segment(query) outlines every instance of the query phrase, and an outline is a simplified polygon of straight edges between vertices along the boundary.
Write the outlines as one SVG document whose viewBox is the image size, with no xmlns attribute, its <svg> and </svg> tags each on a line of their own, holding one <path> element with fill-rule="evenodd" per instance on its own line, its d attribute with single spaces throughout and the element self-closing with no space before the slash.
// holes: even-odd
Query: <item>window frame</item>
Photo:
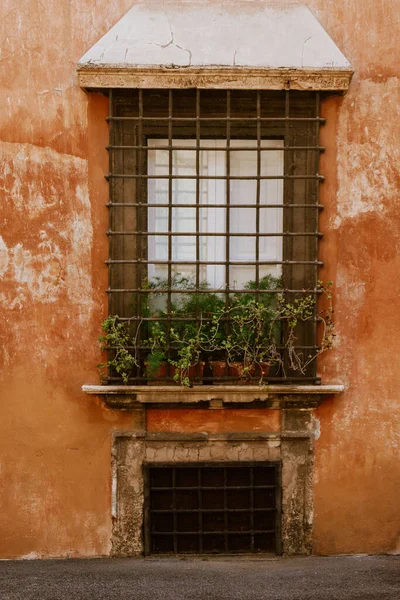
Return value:
<svg viewBox="0 0 400 600">
<path fill-rule="evenodd" d="M 260 95 L 269 93 L 262 91 L 251 91 L 256 95 L 257 101 L 256 137 L 248 135 L 247 139 L 252 140 L 256 139 L 256 144 L 253 148 L 260 157 L 262 139 L 284 139 L 283 205 L 282 258 L 282 269 L 287 271 L 283 275 L 283 292 L 287 295 L 304 291 L 304 287 L 293 285 L 295 278 L 293 274 L 288 277 L 289 263 L 299 263 L 302 261 L 290 260 L 294 255 L 293 245 L 297 242 L 293 237 L 301 235 L 293 230 L 293 216 L 294 210 L 289 210 L 290 200 L 297 175 L 289 175 L 293 173 L 292 144 L 291 140 L 295 138 L 295 134 L 293 130 L 293 122 L 307 121 L 313 128 L 314 145 L 309 146 L 303 151 L 310 152 L 314 158 L 313 174 L 308 179 L 315 181 L 314 201 L 308 205 L 306 192 L 304 210 L 309 206 L 317 214 L 320 208 L 318 187 L 321 177 L 318 172 L 319 153 L 323 150 L 319 145 L 319 130 L 322 120 L 319 115 L 319 106 L 320 100 L 318 92 L 313 92 L 314 114 L 310 117 L 300 117 L 292 116 L 290 112 L 291 104 L 290 96 L 293 92 L 283 92 L 284 100 L 284 116 L 275 119 L 271 117 L 269 121 L 279 121 L 279 130 L 273 138 L 263 136 L 261 124 L 263 120 L 260 116 Z M 154 133 L 146 131 L 144 126 L 146 118 L 143 111 L 143 95 L 151 92 L 138 89 L 137 93 L 138 103 L 138 113 L 136 117 L 127 117 L 137 121 L 137 131 L 139 142 L 133 145 L 137 153 L 136 159 L 139 170 L 144 176 L 138 178 L 136 197 L 142 197 L 142 201 L 137 202 L 138 213 L 137 218 L 137 231 L 145 233 L 147 226 L 147 218 L 143 212 L 140 218 L 140 204 L 148 206 L 148 202 L 142 202 L 147 197 L 146 182 L 148 178 L 148 166 L 147 162 L 148 140 L 154 138 Z M 117 93 L 117 101 L 114 100 L 112 91 L 110 91 L 110 104 L 112 108 L 109 119 L 110 125 L 110 208 L 116 205 L 114 184 L 116 178 L 114 157 L 115 142 L 112 131 L 112 123 L 125 118 L 120 116 L 118 102 L 123 108 L 124 102 L 124 93 Z M 320 236 L 318 229 L 318 219 L 316 215 L 315 222 L 315 228 L 313 232 L 306 232 L 314 246 L 314 259 L 311 266 L 315 269 L 312 286 L 308 285 L 307 292 L 317 294 L 317 269 L 322 264 L 318 260 L 317 244 Z M 168 144 L 172 146 L 174 118 L 179 122 L 179 117 L 173 116 L 171 99 L 175 90 L 169 90 L 168 95 L 168 116 L 163 119 L 168 132 Z M 226 141 L 228 148 L 237 133 L 232 136 L 232 131 L 235 127 L 234 119 L 230 115 L 229 101 L 231 90 L 226 91 L 227 105 L 226 118 L 223 123 L 226 128 Z M 196 90 L 196 105 L 195 134 L 190 137 L 196 140 L 196 146 L 199 147 L 201 140 L 200 129 L 202 125 L 199 108 L 199 102 L 200 94 L 206 94 L 210 91 Z M 282 377 L 277 375 L 276 380 L 283 383 L 299 380 L 304 383 L 319 382 L 313 366 L 313 372 L 306 377 L 286 376 Z M 140 305 L 141 292 L 139 288 L 144 274 L 139 272 L 143 267 L 143 260 L 135 260 L 138 265 L 138 272 L 136 276 L 136 289 L 132 292 L 137 294 L 137 305 Z M 114 223 L 111 215 L 110 226 L 110 258 L 108 262 L 111 273 L 113 266 L 119 261 L 114 259 L 113 242 L 113 235 Z M 110 313 L 117 314 L 113 304 L 112 297 L 115 285 L 111 274 L 108 293 L 110 297 Z M 260 177 L 259 162 L 258 158 L 257 189 L 257 197 L 259 200 Z M 133 378 L 135 383 L 145 382 L 146 378 L 138 376 Z M 316 318 L 313 327 L 312 337 L 316 340 Z M 170 169 L 169 175 L 170 189 L 173 176 Z M 199 181 L 197 178 L 197 187 L 196 196 L 199 197 Z M 130 321 L 132 317 L 124 316 L 120 319 Z M 242 120 L 247 123 L 251 121 L 246 115 Z M 231 147 L 226 154 L 228 164 Z M 199 277 L 196 273 L 196 285 L 199 286 Z M 256 281 L 259 280 L 259 273 L 256 268 Z M 227 180 L 231 176 L 227 166 Z M 169 290 L 169 306 L 171 302 L 171 295 Z M 160 132 L 157 139 L 162 139 Z M 310 100 L 308 95 L 307 100 L 309 106 Z M 307 179 L 300 176 L 296 179 Z M 314 340 L 313 348 L 317 347 Z M 197 157 L 200 150 L 196 150 Z M 256 208 L 259 216 L 259 207 Z M 169 151 L 172 155 L 172 147 Z M 225 201 L 229 204 L 229 198 Z M 171 188 L 169 194 L 171 199 Z M 143 252 L 143 247 L 139 252 Z M 308 342 L 305 347 L 309 347 Z"/>
</svg>

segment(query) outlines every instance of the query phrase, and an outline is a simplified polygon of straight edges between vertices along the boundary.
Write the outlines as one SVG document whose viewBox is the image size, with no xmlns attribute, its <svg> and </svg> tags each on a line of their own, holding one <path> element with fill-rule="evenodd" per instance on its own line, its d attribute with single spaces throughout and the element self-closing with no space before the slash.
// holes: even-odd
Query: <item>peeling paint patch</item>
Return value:
<svg viewBox="0 0 400 600">
<path fill-rule="evenodd" d="M 338 214 L 332 223 L 338 228 L 344 219 L 352 218 L 367 212 L 385 213 L 390 207 L 391 203 L 397 203 L 400 178 L 398 167 L 400 160 L 400 150 L 396 132 L 392 125 L 399 119 L 400 91 L 398 78 L 393 78 L 384 83 L 376 83 L 369 80 L 359 82 L 357 87 L 353 85 L 352 93 L 345 98 L 340 115 L 338 137 L 338 178 L 339 182 L 338 197 Z"/>
<path fill-rule="evenodd" d="M 87 161 L 77 157 L 66 154 L 61 154 L 48 147 L 43 148 L 27 144 L 20 144 L 2 143 L 1 147 L 2 155 L 2 172 L 0 176 L 0 189 L 3 194 L 6 205 L 11 205 L 14 211 L 23 213 L 24 219 L 33 219 L 49 211 L 62 210 L 73 198 L 76 188 L 73 182 L 87 172 Z"/>
<path fill-rule="evenodd" d="M 4 277 L 12 280 L 16 287 L 13 293 L 1 292 L 0 297 L 0 303 L 12 309 L 22 306 L 28 298 L 46 303 L 51 303 L 56 301 L 65 285 L 62 263 L 63 259 L 60 248 L 53 242 L 49 240 L 45 231 L 40 232 L 41 240 L 34 252 L 25 248 L 20 242 L 9 249 L 4 245 L 9 257 L 7 268 L 3 273 Z"/>
<path fill-rule="evenodd" d="M 39 553 L 35 552 L 31 552 L 29 553 L 21 556 L 18 558 L 25 560 L 36 560 L 41 558 L 41 556 Z"/>
<path fill-rule="evenodd" d="M 354 316 L 362 307 L 365 301 L 366 285 L 365 281 L 352 281 L 352 277 L 348 270 L 342 267 L 338 270 L 336 284 L 337 288 L 340 292 L 341 296 L 348 306 L 350 306 Z"/>
<path fill-rule="evenodd" d="M 72 220 L 70 231 L 70 253 L 66 262 L 66 273 L 67 293 L 69 301 L 80 306 L 79 319 L 81 323 L 85 321 L 88 316 L 93 305 L 92 294 L 92 282 L 91 273 L 89 269 L 93 232 L 90 220 L 85 216 L 74 213 Z M 82 261 L 82 257 L 86 257 L 86 261 Z"/>
<path fill-rule="evenodd" d="M 319 439 L 321 434 L 321 423 L 319 419 L 317 417 L 313 416 L 312 423 L 313 430 L 315 439 Z"/>
<path fill-rule="evenodd" d="M 3 169 L 0 178 L 0 187 L 5 198 L 5 220 L 12 225 L 4 230 L 3 236 L 0 240 L 0 275 L 3 279 L 3 289 L 0 295 L 0 304 L 9 309 L 22 309 L 28 302 L 55 303 L 65 293 L 71 304 L 80 306 L 79 321 L 86 321 L 92 308 L 91 251 L 93 234 L 88 186 L 87 161 L 76 157 L 59 153 L 49 148 L 36 147 L 28 144 L 14 144 L 6 143 L 2 145 Z"/>
<path fill-rule="evenodd" d="M 0 235 L 0 276 L 2 276 L 6 271 L 8 267 L 9 261 L 9 256 L 8 249 L 2 237 Z"/>
</svg>

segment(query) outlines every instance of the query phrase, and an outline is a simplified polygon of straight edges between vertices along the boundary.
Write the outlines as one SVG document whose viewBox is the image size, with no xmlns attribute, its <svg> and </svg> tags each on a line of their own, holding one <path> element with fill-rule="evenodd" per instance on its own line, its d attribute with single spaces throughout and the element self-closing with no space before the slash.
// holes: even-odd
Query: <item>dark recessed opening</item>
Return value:
<svg viewBox="0 0 400 600">
<path fill-rule="evenodd" d="M 145 465 L 145 540 L 146 554 L 215 554 L 280 553 L 280 463 L 253 463 L 199 464 Z"/>
</svg>

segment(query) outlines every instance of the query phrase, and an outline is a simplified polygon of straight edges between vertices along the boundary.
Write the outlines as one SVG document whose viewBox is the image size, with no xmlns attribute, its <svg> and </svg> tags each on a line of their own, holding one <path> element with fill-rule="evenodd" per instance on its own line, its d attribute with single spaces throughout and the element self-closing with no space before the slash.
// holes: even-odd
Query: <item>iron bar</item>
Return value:
<svg viewBox="0 0 400 600">
<path fill-rule="evenodd" d="M 318 118 L 320 115 L 320 95 L 318 91 L 315 96 L 315 113 Z M 319 203 L 320 191 L 319 187 L 321 185 L 317 180 L 315 183 L 316 190 L 315 191 L 315 201 L 317 205 Z M 315 140 L 317 144 L 319 143 L 320 133 L 320 121 L 316 122 Z M 312 335 L 314 340 L 317 340 L 318 331 L 317 330 L 318 326 L 318 322 L 316 320 L 313 324 L 313 333 Z M 314 285 L 316 286 L 319 278 L 318 273 L 319 266 L 316 265 L 314 273 Z M 314 255 L 318 258 L 318 237 L 315 237 L 314 248 Z M 315 173 L 319 173 L 319 155 L 316 156 L 314 168 Z M 318 219 L 315 218 L 314 229 L 317 233 L 319 224 Z M 315 305 L 314 310 L 314 317 L 317 313 L 317 308 Z"/>
<path fill-rule="evenodd" d="M 267 147 L 262 147 L 260 152 L 281 151 L 289 151 L 293 150 L 300 151 L 309 151 L 324 152 L 326 147 L 318 146 L 269 146 Z M 118 150 L 143 149 L 147 151 L 150 149 L 148 145 L 111 145 L 106 147 L 106 150 Z M 173 144 L 173 150 L 198 151 L 206 151 L 210 149 L 210 146 L 202 146 L 197 143 L 195 145 L 187 146 L 182 146 Z M 229 147 L 231 152 L 248 151 L 254 151 L 254 145 L 250 145 L 248 146 L 243 146 L 237 147 L 233 146 Z M 151 150 L 166 150 L 169 148 L 164 145 L 152 145 Z M 223 147 L 215 148 L 215 152 L 225 152 L 227 148 Z"/>
<path fill-rule="evenodd" d="M 260 121 L 265 122 L 297 122 L 302 123 L 319 121 L 325 124 L 325 119 L 309 117 L 260 117 Z M 198 121 L 215 122 L 256 122 L 258 117 L 249 117 L 245 116 L 241 117 L 210 117 L 201 117 Z M 177 123 L 188 122 L 195 123 L 198 119 L 195 117 L 143 117 L 143 121 L 156 122 L 179 122 Z M 137 116 L 122 117 L 118 116 L 119 117 L 107 117 L 105 121 L 139 121 L 141 117 Z"/>
<path fill-rule="evenodd" d="M 312 92 L 219 91 L 199 90 L 177 91 L 137 90 L 130 93 L 111 89 L 109 124 L 109 202 L 110 214 L 108 267 L 110 310 L 131 327 L 144 323 L 135 353 L 141 363 L 130 379 L 130 383 L 145 383 L 144 362 L 150 349 L 146 342 L 153 322 L 164 323 L 170 358 L 176 348 L 169 337 L 174 321 L 195 323 L 204 317 L 198 305 L 210 293 L 224 299 L 228 309 L 233 294 L 251 294 L 258 301 L 270 295 L 284 294 L 287 300 L 321 293 L 316 286 L 318 268 L 323 264 L 318 258 L 318 242 L 322 235 L 318 228 L 318 214 L 323 207 L 319 200 L 319 184 L 325 179 L 319 172 L 319 158 L 324 149 L 319 140 L 319 127 L 325 123 L 319 112 L 320 96 Z M 285 347 L 285 327 L 279 344 L 284 362 L 284 370 L 270 372 L 267 381 L 309 381 L 319 383 L 315 373 L 298 376 L 289 371 Z M 317 350 L 316 337 L 319 318 L 316 313 L 307 330 L 299 335 L 296 346 L 299 351 Z M 177 316 L 173 311 L 177 298 L 185 298 L 195 293 L 194 310 L 187 317 Z M 179 289 L 174 278 L 179 274 L 193 280 L 192 289 Z M 162 314 L 158 314 L 152 303 L 153 293 L 166 300 Z M 261 289 L 266 274 L 276 277 L 275 289 Z M 208 372 L 204 373 L 203 382 L 214 382 Z M 227 361 L 225 375 L 220 382 L 229 382 Z M 117 374 L 110 372 L 109 381 L 118 381 Z M 224 318 L 227 335 L 230 330 L 229 318 Z M 165 280 L 166 285 L 157 285 L 157 278 Z M 248 248 L 242 257 L 240 248 Z M 244 286 L 251 280 L 251 290 Z"/>
<path fill-rule="evenodd" d="M 169 89 L 168 94 L 168 176 L 168 201 L 169 205 L 168 210 L 168 231 L 171 232 L 173 228 L 173 176 L 173 158 L 172 139 L 173 133 L 172 126 L 173 104 L 173 91 Z M 171 293 L 172 269 L 172 255 L 173 249 L 171 236 L 168 239 L 168 253 L 167 276 L 168 280 L 167 301 L 167 309 L 168 319 L 166 336 L 167 334 L 167 343 L 170 347 L 171 339 L 171 321 L 172 299 Z M 169 375 L 170 373 L 170 365 L 168 365 Z"/>
<path fill-rule="evenodd" d="M 198 261 L 194 260 L 190 261 L 181 261 L 177 260 L 175 261 L 151 260 L 129 259 L 123 259 L 119 260 L 108 260 L 104 262 L 107 264 L 136 264 L 140 261 L 142 264 L 165 265 L 194 265 L 198 264 L 211 265 L 217 265 L 226 264 L 226 261 Z M 308 265 L 316 264 L 323 265 L 322 261 L 308 260 L 300 261 L 292 260 L 294 261 L 286 260 L 281 261 L 265 260 L 263 261 L 254 261 L 246 264 L 257 265 Z M 243 266 L 243 261 L 230 261 L 228 264 L 236 266 L 240 265 Z M 232 291 L 235 291 L 234 288 L 228 288 Z"/>
<path fill-rule="evenodd" d="M 320 204 L 278 204 L 259 204 L 255 203 L 250 206 L 253 208 L 302 208 L 322 209 L 325 207 Z M 168 208 L 170 204 L 164 203 L 150 203 L 152 204 L 144 203 L 120 203 L 113 202 L 105 205 L 111 208 L 114 207 L 121 208 L 143 206 L 143 207 L 160 208 Z M 229 205 L 225 203 L 216 203 L 210 208 L 225 208 Z M 193 208 L 194 204 L 187 204 L 183 203 L 178 205 L 181 208 Z M 235 208 L 248 208 L 249 204 L 235 204 Z M 201 208 L 205 208 L 209 206 L 201 204 Z"/>
<path fill-rule="evenodd" d="M 115 180 L 109 181 L 109 204 L 111 205 L 114 199 L 114 194 Z M 114 240 L 109 240 L 108 253 L 108 260 L 111 260 L 115 254 L 114 249 Z M 110 88 L 109 95 L 109 111 L 111 118 L 113 115 L 113 90 Z M 114 137 L 115 139 L 113 123 L 111 120 L 108 125 L 109 129 L 109 138 L 111 143 L 114 143 Z M 113 154 L 109 153 L 108 159 L 109 165 L 109 171 L 113 173 L 114 167 L 113 162 L 115 158 Z M 110 228 L 114 230 L 115 224 L 115 214 L 111 214 L 115 211 L 110 211 L 109 220 Z M 108 271 L 108 286 L 112 288 L 113 286 L 113 272 L 110 268 Z M 115 312 L 114 306 L 115 304 L 115 298 L 109 297 L 110 312 Z"/>
<path fill-rule="evenodd" d="M 174 175 L 173 180 L 195 180 L 197 179 L 210 181 L 217 180 L 228 181 L 226 180 L 241 181 L 257 181 L 257 175 L 251 176 L 234 176 L 218 175 L 214 176 L 206 175 L 193 176 L 185 175 Z M 110 173 L 105 175 L 105 179 L 130 179 L 165 180 L 169 180 L 170 176 L 165 175 L 133 174 L 114 174 Z M 281 176 L 275 175 L 269 176 L 260 176 L 259 180 L 316 180 L 323 181 L 324 177 L 321 175 L 283 175 Z M 170 150 L 171 154 L 174 149 L 171 146 Z"/>
<path fill-rule="evenodd" d="M 236 288 L 230 292 L 251 294 L 255 295 L 257 293 L 261 295 L 270 294 L 274 295 L 281 294 L 286 292 L 300 295 L 321 294 L 321 290 L 289 289 L 279 289 L 279 288 L 272 290 L 249 290 Z M 155 293 L 165 293 L 165 288 L 158 288 L 144 289 L 138 288 L 107 288 L 105 293 L 135 293 L 139 291 L 142 295 L 147 295 Z M 208 288 L 196 290 L 196 294 L 220 293 L 224 291 L 219 288 Z M 193 290 L 183 290 L 175 288 L 171 288 L 171 294 L 193 294 Z M 128 318 L 136 318 L 134 315 Z"/>
<path fill-rule="evenodd" d="M 322 232 L 290 232 L 262 233 L 258 232 L 250 233 L 231 233 L 229 237 L 249 237 L 249 236 L 257 238 L 266 237 L 283 237 L 287 236 L 296 237 L 315 237 L 319 238 L 323 237 Z M 189 234 L 184 232 L 142 231 L 109 231 L 105 232 L 107 236 L 135 236 L 144 237 L 148 236 L 171 237 L 188 237 Z M 198 238 L 205 237 L 225 237 L 225 234 L 221 232 L 209 232 L 205 233 L 201 232 L 192 232 L 189 236 Z M 257 257 L 255 263 L 257 263 Z M 206 263 L 206 261 L 200 261 Z M 252 264 L 251 262 L 246 264 Z"/>
</svg>

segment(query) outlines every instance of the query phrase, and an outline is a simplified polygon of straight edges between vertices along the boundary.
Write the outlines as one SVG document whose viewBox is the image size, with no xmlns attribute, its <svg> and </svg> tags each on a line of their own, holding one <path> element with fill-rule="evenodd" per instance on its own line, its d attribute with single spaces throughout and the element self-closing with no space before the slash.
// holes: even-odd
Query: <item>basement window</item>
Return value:
<svg viewBox="0 0 400 600">
<path fill-rule="evenodd" d="M 261 302 L 280 293 L 288 301 L 317 292 L 318 242 L 319 182 L 319 130 L 322 120 L 319 115 L 320 94 L 316 92 L 248 90 L 110 90 L 110 203 L 109 312 L 130 326 L 135 343 L 136 368 L 132 370 L 129 383 L 147 383 L 146 364 L 154 322 L 160 323 L 167 343 L 166 359 L 174 355 L 173 330 L 189 328 L 211 320 L 216 305 L 228 306 L 239 293 L 250 295 Z M 303 374 L 292 370 L 286 348 L 285 330 L 283 326 L 277 333 L 276 346 L 283 360 L 269 371 L 268 382 L 318 382 L 313 362 Z M 300 353 L 316 353 L 316 316 L 296 329 L 296 350 Z M 210 369 L 203 371 L 198 363 L 194 379 L 207 384 L 216 380 Z M 228 382 L 232 377 L 226 356 L 218 356 L 225 361 L 225 370 L 218 380 Z M 200 308 L 206 298 L 215 302 L 207 314 Z M 170 366 L 159 380 L 172 381 L 173 372 Z M 110 371 L 107 383 L 119 382 L 119 374 Z M 180 310 L 190 296 L 195 301 L 190 310 Z M 225 330 L 229 333 L 229 323 L 224 323 Z"/>
<path fill-rule="evenodd" d="M 235 554 L 280 553 L 280 474 L 279 463 L 251 463 L 199 464 L 145 465 L 145 542 L 146 554 Z"/>
</svg>

